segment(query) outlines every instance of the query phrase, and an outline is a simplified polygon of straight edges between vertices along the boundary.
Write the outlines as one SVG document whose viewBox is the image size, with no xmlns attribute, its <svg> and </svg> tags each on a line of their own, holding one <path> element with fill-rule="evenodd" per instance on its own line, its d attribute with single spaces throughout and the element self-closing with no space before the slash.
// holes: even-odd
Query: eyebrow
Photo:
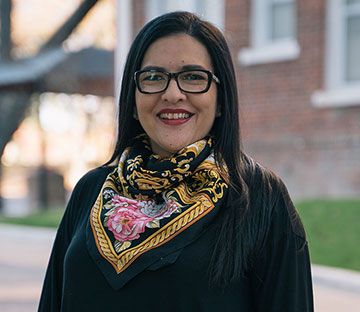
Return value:
<svg viewBox="0 0 360 312">
<path fill-rule="evenodd" d="M 206 70 L 203 66 L 199 65 L 193 65 L 189 64 L 191 65 L 185 65 L 181 68 L 181 72 L 183 70 L 194 70 L 199 69 Z M 152 65 L 148 66 L 147 66 L 140 70 L 154 70 L 163 71 L 167 72 L 164 67 L 154 66 L 150 66 Z"/>
</svg>

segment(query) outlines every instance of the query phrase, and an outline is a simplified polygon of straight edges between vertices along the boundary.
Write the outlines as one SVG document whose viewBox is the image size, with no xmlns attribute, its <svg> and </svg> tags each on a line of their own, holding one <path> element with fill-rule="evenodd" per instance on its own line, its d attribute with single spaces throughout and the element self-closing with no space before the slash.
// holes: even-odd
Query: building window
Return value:
<svg viewBox="0 0 360 312">
<path fill-rule="evenodd" d="M 242 65 L 250 65 L 264 63 L 292 60 L 298 57 L 300 51 L 299 46 L 296 40 L 296 0 L 253 0 L 251 10 L 251 46 L 240 51 L 239 56 L 239 60 Z"/>
<path fill-rule="evenodd" d="M 223 30 L 224 26 L 224 0 L 180 0 L 176 1 L 160 0 L 147 0 L 145 8 L 146 8 L 146 18 L 148 21 L 155 17 L 160 15 L 166 13 L 179 10 L 192 12 L 209 21 L 222 30 Z"/>
<path fill-rule="evenodd" d="M 360 82 L 360 64 L 359 60 L 360 52 L 360 0 L 347 0 L 344 10 L 344 21 L 345 51 L 344 55 L 345 57 L 345 82 L 353 82 L 355 81 Z"/>
<path fill-rule="evenodd" d="M 312 97 L 312 102 L 314 106 L 321 107 L 347 106 L 360 105 L 360 64 L 359 60 L 360 50 L 360 0 L 328 0 L 327 5 L 326 41 L 325 62 L 325 80 L 324 89 L 314 93 Z"/>
<path fill-rule="evenodd" d="M 270 30 L 269 37 L 270 41 L 274 41 L 281 40 L 287 38 L 295 38 L 295 1 L 291 0 L 273 0 L 268 2 L 268 6 L 269 25 L 268 29 Z"/>
</svg>

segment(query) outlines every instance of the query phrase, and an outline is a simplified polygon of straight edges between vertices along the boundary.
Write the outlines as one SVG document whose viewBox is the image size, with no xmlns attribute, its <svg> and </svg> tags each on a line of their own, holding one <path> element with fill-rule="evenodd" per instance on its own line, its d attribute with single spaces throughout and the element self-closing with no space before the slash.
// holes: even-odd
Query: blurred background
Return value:
<svg viewBox="0 0 360 312">
<path fill-rule="evenodd" d="M 109 156 L 116 131 L 115 122 L 116 108 L 114 104 L 114 52 L 116 45 L 115 2 L 107 0 L 97 1 L 19 0 L 7 1 L 1 0 L 1 48 L 0 71 L 0 106 L 1 204 L 2 213 L 10 216 L 27 214 L 54 206 L 63 206 L 68 193 L 84 172 L 105 162 Z"/>
<path fill-rule="evenodd" d="M 360 303 L 360 280 L 356 272 L 360 270 L 360 92 L 360 0 L 182 0 L 0 0 L 0 223 L 29 225 L 56 229 L 71 191 L 83 174 L 107 161 L 111 155 L 116 135 L 116 105 L 122 78 L 121 74 L 129 47 L 135 35 L 147 21 L 163 13 L 176 10 L 191 11 L 210 21 L 222 30 L 230 46 L 236 72 L 241 105 L 240 113 L 244 151 L 257 161 L 276 172 L 285 182 L 300 214 L 307 231 L 312 261 L 316 265 L 346 269 L 351 283 L 337 281 L 328 283 L 351 293 L 341 302 L 342 310 L 352 311 L 351 304 Z M 39 269 L 28 277 L 38 276 L 37 290 L 41 285 L 53 234 L 48 234 L 51 238 L 38 253 L 45 252 L 45 256 L 33 265 Z M 9 310 L 14 302 L 27 302 L 8 293 L 0 285 L 0 300 Z M 332 311 L 337 297 L 329 290 L 318 290 L 319 298 L 325 293 L 330 307 L 321 306 L 318 311 Z M 18 272 L 19 268 L 9 267 L 11 261 L 3 254 L 0 263 L 3 272 Z M 314 281 L 323 281 L 322 277 L 341 276 L 341 271 L 315 271 L 319 274 Z M 3 233 L 16 238 L 19 231 L 2 224 Z M 39 289 L 27 299 L 34 306 Z M 22 252 L 12 244 L 6 244 L 15 253 Z M 23 311 L 32 311 L 25 303 Z M 14 285 L 23 282 L 20 278 Z M 10 279 L 4 279 L 9 285 Z"/>
</svg>

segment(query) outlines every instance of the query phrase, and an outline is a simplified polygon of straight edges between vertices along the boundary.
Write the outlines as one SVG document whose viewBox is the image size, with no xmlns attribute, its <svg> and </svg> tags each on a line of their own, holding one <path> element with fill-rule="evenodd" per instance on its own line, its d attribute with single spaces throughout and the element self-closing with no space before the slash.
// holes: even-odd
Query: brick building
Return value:
<svg viewBox="0 0 360 312">
<path fill-rule="evenodd" d="M 119 27 L 119 45 L 123 52 L 116 54 L 119 69 L 132 37 L 124 38 L 123 34 L 127 28 L 133 36 L 148 19 L 165 12 L 180 9 L 192 11 L 211 21 L 223 30 L 231 49 L 238 78 L 238 86 L 240 98 L 243 144 L 246 152 L 265 166 L 275 171 L 285 182 L 294 198 L 304 198 L 328 196 L 335 197 L 351 197 L 360 196 L 360 0 L 206 0 L 179 1 L 149 0 L 122 1 L 118 2 L 120 18 L 131 12 Z"/>
</svg>

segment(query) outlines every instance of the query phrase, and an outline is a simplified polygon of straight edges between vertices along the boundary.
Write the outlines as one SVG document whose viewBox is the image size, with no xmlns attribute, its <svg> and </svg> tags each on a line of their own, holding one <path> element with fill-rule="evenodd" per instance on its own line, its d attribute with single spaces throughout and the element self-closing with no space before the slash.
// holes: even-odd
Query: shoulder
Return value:
<svg viewBox="0 0 360 312">
<path fill-rule="evenodd" d="M 90 209 L 95 201 L 108 174 L 112 172 L 116 167 L 100 167 L 90 171 L 83 176 L 77 183 L 72 192 L 69 200 L 67 206 L 65 213 L 66 218 L 62 218 L 68 220 L 68 226 L 70 229 L 74 229 L 82 218 L 87 216 Z"/>
<path fill-rule="evenodd" d="M 244 180 L 248 187 L 250 202 L 250 209 L 254 211 L 256 215 L 260 218 L 268 220 L 269 230 L 275 230 L 280 233 L 291 233 L 303 238 L 305 238 L 305 232 L 302 223 L 288 192 L 287 188 L 281 178 L 272 171 L 264 167 L 246 155 L 244 157 Z"/>
</svg>

